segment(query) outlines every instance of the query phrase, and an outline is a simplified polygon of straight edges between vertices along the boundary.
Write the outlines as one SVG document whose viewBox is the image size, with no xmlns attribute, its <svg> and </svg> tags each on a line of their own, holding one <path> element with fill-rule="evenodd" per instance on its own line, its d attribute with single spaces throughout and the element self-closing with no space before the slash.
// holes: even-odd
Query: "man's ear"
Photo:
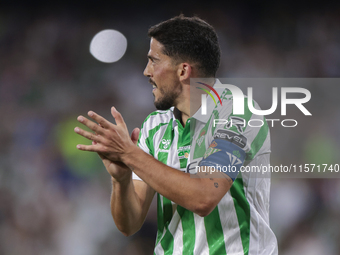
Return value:
<svg viewBox="0 0 340 255">
<path fill-rule="evenodd" d="M 178 68 L 177 74 L 178 76 L 180 81 L 184 81 L 188 79 L 192 76 L 192 68 L 190 64 L 186 63 L 181 63 Z"/>
</svg>

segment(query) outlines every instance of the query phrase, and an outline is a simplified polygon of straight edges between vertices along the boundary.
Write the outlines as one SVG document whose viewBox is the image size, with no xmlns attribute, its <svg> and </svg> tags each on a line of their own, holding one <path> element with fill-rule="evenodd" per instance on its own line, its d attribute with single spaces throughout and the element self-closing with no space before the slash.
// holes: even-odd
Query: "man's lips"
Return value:
<svg viewBox="0 0 340 255">
<path fill-rule="evenodd" d="M 149 83 L 156 87 L 158 86 L 156 84 L 150 77 L 149 82 Z"/>
<path fill-rule="evenodd" d="M 157 86 L 156 84 L 153 80 L 152 81 L 150 77 L 149 82 L 149 83 L 153 85 L 153 92 L 156 88 L 157 90 Z"/>
</svg>

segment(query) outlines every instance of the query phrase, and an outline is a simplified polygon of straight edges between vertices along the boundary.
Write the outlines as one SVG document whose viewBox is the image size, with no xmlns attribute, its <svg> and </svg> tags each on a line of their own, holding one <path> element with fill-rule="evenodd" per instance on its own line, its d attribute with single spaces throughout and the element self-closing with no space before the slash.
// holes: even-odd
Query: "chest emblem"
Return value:
<svg viewBox="0 0 340 255">
<path fill-rule="evenodd" d="M 162 142 L 162 149 L 168 149 L 168 147 L 171 141 L 170 139 L 162 139 L 161 144 Z"/>
</svg>

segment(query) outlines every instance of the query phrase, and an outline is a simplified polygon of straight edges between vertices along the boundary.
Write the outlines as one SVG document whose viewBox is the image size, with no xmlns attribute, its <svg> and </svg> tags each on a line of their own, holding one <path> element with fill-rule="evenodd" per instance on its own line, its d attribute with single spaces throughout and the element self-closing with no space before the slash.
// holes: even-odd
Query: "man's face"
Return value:
<svg viewBox="0 0 340 255">
<path fill-rule="evenodd" d="M 155 98 L 154 104 L 158 110 L 166 110 L 173 106 L 176 106 L 176 101 L 178 97 L 182 91 L 182 88 L 177 75 L 177 66 L 173 62 L 172 58 L 164 54 L 163 53 L 163 45 L 159 42 L 156 39 L 152 38 L 150 44 L 150 49 L 148 53 L 148 62 L 146 67 L 144 71 L 144 75 L 150 78 L 149 81 L 153 86 L 153 94 Z"/>
</svg>

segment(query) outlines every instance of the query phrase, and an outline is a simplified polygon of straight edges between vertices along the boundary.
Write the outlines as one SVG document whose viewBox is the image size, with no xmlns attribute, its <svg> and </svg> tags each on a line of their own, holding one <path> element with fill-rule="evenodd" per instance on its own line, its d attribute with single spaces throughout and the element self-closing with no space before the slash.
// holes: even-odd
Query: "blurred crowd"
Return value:
<svg viewBox="0 0 340 255">
<path fill-rule="evenodd" d="M 0 152 L 0 254 L 92 255 L 97 254 L 152 254 L 156 231 L 156 207 L 154 202 L 141 231 L 130 237 L 124 237 L 117 229 L 111 217 L 109 204 L 111 189 L 110 179 L 97 154 L 76 151 L 76 144 L 88 142 L 74 133 L 73 128 L 78 125 L 76 117 L 92 110 L 111 120 L 110 108 L 113 104 L 122 114 L 130 131 L 135 127 L 139 127 L 146 116 L 154 110 L 152 88 L 142 73 L 146 64 L 149 41 L 147 37 L 147 28 L 180 12 L 175 11 L 152 15 L 142 19 L 140 14 L 134 17 L 87 15 L 79 11 L 63 11 L 35 12 L 34 16 L 24 10 L 0 9 Z M 193 12 L 204 18 L 216 28 L 221 43 L 222 59 L 218 77 L 283 77 L 334 78 L 340 76 L 340 8 L 324 11 L 278 12 L 263 12 L 256 16 L 240 8 L 233 11 L 217 7 Z M 340 254 L 340 179 L 284 178 L 273 178 L 271 194 L 271 225 L 278 238 L 280 255 L 304 254 Z M 310 88 L 313 99 L 310 107 L 313 117 L 304 119 L 296 129 L 272 128 L 272 164 L 339 163 L 340 147 L 340 104 L 338 98 L 340 87 L 324 88 L 318 86 Z M 107 28 L 116 29 L 125 35 L 128 41 L 128 48 L 124 57 L 116 63 L 109 64 L 100 63 L 89 54 L 90 41 L 97 32 Z"/>
</svg>

